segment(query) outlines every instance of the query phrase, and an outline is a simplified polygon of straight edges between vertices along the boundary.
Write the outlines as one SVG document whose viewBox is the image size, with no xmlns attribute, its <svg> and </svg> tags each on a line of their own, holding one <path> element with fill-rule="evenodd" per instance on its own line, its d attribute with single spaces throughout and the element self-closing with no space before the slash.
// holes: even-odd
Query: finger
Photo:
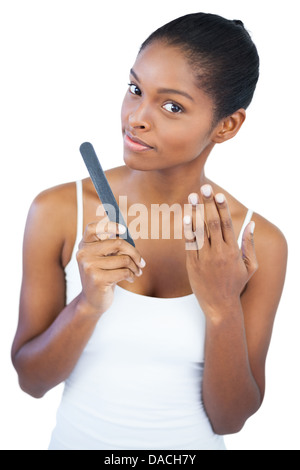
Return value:
<svg viewBox="0 0 300 470">
<path fill-rule="evenodd" d="M 93 222 L 88 224 L 85 230 L 83 238 L 79 246 L 80 250 L 84 248 L 85 244 L 89 244 L 96 249 L 95 256 L 107 256 L 117 254 L 122 254 L 130 256 L 135 263 L 139 268 L 144 268 L 146 264 L 145 260 L 141 256 L 135 247 L 134 247 L 124 239 L 118 238 L 111 239 L 111 238 L 101 241 L 99 238 L 100 234 L 97 235 L 97 229 L 99 222 Z M 126 229 L 122 224 L 117 227 L 115 227 L 119 224 L 111 223 L 110 229 L 115 233 L 125 233 Z M 110 236 L 109 231 L 106 235 Z"/>
<path fill-rule="evenodd" d="M 183 225 L 185 241 L 185 248 L 188 252 L 192 251 L 197 253 L 198 248 L 196 236 L 194 232 L 193 233 L 192 222 L 192 217 L 189 215 L 185 215 L 183 219 Z"/>
<path fill-rule="evenodd" d="M 248 273 L 250 277 L 249 278 L 253 275 L 258 268 L 258 265 L 255 251 L 254 240 L 254 234 L 253 236 L 255 226 L 255 222 L 251 221 L 246 227 L 243 233 L 242 242 L 242 251 L 243 259 L 245 263 Z"/>
<path fill-rule="evenodd" d="M 83 237 L 83 243 L 89 243 L 98 242 L 101 238 L 105 239 L 111 237 L 111 235 L 122 234 L 126 232 L 126 228 L 122 225 L 114 222 L 109 221 L 108 216 L 99 221 L 90 223 L 86 226 L 85 231 Z"/>
<path fill-rule="evenodd" d="M 124 280 L 128 281 L 129 282 L 134 282 L 135 278 L 135 275 L 130 269 L 126 268 L 120 268 L 122 269 L 111 270 L 105 271 L 104 276 L 105 274 L 105 281 L 109 284 L 115 284 Z"/>
<path fill-rule="evenodd" d="M 97 266 L 101 269 L 110 271 L 111 270 L 116 270 L 124 268 L 129 269 L 132 273 L 138 277 L 142 275 L 142 271 L 140 267 L 134 262 L 130 256 L 126 255 L 118 254 L 120 255 L 108 256 L 104 256 L 99 258 L 97 262 Z"/>
<path fill-rule="evenodd" d="M 107 219 L 103 219 L 97 223 L 96 232 L 97 236 L 100 240 L 104 240 L 108 238 L 115 238 L 120 234 L 125 234 L 126 232 L 126 228 L 124 225 L 113 222 Z"/>
<path fill-rule="evenodd" d="M 193 206 L 197 206 L 195 205 L 199 204 L 199 197 L 197 193 L 190 193 L 188 197 L 188 199 L 189 203 Z"/>
<path fill-rule="evenodd" d="M 198 251 L 203 247 L 204 241 L 204 230 L 205 226 L 204 219 L 204 205 L 199 203 L 200 199 L 197 193 L 191 193 L 188 197 L 189 203 L 191 204 L 191 208 L 190 212 L 192 215 L 192 230 L 196 236 L 197 246 Z"/>
<path fill-rule="evenodd" d="M 229 244 L 236 244 L 237 242 L 236 237 L 234 232 L 232 220 L 228 204 L 224 194 L 220 193 L 215 195 L 215 199 L 220 217 L 221 223 L 221 228 L 224 241 Z"/>
<path fill-rule="evenodd" d="M 217 207 L 215 201 L 211 185 L 207 184 L 201 187 L 201 193 L 204 204 L 205 210 L 205 219 L 209 235 L 211 245 L 220 245 L 223 241 L 221 226 L 221 221 Z"/>
<path fill-rule="evenodd" d="M 125 240 L 121 238 L 111 239 L 101 242 L 99 242 L 99 246 L 97 246 L 97 252 L 99 256 L 123 255 L 128 255 L 134 262 L 138 267 L 143 268 L 146 266 L 146 263 L 137 250 L 137 249 Z"/>
</svg>

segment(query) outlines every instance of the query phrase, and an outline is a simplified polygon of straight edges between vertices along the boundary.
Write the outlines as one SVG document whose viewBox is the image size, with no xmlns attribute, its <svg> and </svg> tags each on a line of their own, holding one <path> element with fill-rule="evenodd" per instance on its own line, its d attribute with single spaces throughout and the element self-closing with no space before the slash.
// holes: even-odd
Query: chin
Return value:
<svg viewBox="0 0 300 470">
<path fill-rule="evenodd" d="M 168 170 L 185 164 L 188 162 L 184 161 L 174 162 L 167 158 L 164 159 L 162 155 L 156 155 L 152 156 L 141 153 L 130 152 L 126 148 L 124 151 L 123 158 L 125 165 L 129 168 L 134 170 L 145 171 L 151 171 Z"/>
<path fill-rule="evenodd" d="M 145 164 L 145 162 L 140 162 L 136 161 L 136 159 L 124 156 L 123 160 L 124 160 L 125 165 L 132 170 L 145 171 L 153 170 L 154 168 L 149 165 Z"/>
<path fill-rule="evenodd" d="M 155 162 L 153 158 L 148 158 L 140 154 L 137 154 L 125 151 L 123 157 L 124 162 L 126 166 L 133 170 L 146 171 L 161 169 L 158 166 Z"/>
</svg>

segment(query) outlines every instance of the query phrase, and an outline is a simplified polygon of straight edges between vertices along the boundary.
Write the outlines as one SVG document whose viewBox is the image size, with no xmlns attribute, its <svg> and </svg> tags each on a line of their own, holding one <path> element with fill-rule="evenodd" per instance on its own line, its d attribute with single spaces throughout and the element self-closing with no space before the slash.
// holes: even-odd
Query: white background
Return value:
<svg viewBox="0 0 300 470">
<path fill-rule="evenodd" d="M 242 202 L 274 223 L 284 232 L 289 244 L 289 263 L 285 289 L 279 308 L 267 364 L 267 390 L 263 406 L 238 435 L 226 438 L 228 449 L 300 449 L 299 418 L 299 398 L 300 390 L 299 367 L 299 252 L 296 243 L 299 237 L 298 202 L 299 119 L 299 30 L 298 19 L 299 6 L 297 0 L 275 1 L 202 1 L 162 0 L 147 2 L 88 0 L 0 0 L 1 84 L 0 90 L 1 212 L 1 284 L 0 350 L 1 370 L 0 403 L 0 449 L 46 449 L 60 396 L 61 387 L 48 393 L 41 401 L 25 395 L 18 387 L 16 375 L 10 363 L 10 347 L 16 327 L 22 264 L 22 238 L 28 209 L 34 197 L 45 188 L 86 177 L 87 173 L 78 150 L 80 144 L 87 140 L 93 143 L 105 169 L 123 164 L 120 125 L 120 106 L 128 81 L 128 73 L 142 41 L 155 29 L 175 17 L 198 11 L 216 13 L 231 19 L 241 19 L 250 32 L 258 48 L 261 60 L 261 75 L 255 98 L 249 109 L 246 123 L 236 139 L 215 148 L 207 165 L 207 176 L 224 187 Z"/>
</svg>

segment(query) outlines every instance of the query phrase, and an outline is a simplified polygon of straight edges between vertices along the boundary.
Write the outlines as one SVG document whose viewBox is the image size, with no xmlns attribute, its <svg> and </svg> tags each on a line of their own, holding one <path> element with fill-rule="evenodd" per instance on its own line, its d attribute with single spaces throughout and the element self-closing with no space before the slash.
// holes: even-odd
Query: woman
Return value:
<svg viewBox="0 0 300 470">
<path fill-rule="evenodd" d="M 135 238 L 135 247 L 121 238 L 122 228 L 101 215 L 98 198 L 90 179 L 53 188 L 38 195 L 29 212 L 24 241 L 24 266 L 19 323 L 12 350 L 12 358 L 23 390 L 37 398 L 65 380 L 65 389 L 49 449 L 225 449 L 222 435 L 238 432 L 249 417 L 259 409 L 266 389 L 264 368 L 274 320 L 284 282 L 287 257 L 287 244 L 280 230 L 258 214 L 248 209 L 228 192 L 206 177 L 204 166 L 214 146 L 233 138 L 242 126 L 258 80 L 259 60 L 255 46 L 241 22 L 227 20 L 216 15 L 198 13 L 179 18 L 157 30 L 143 44 L 130 73 L 130 83 L 122 106 L 122 127 L 125 165 L 105 172 L 117 200 L 126 197 L 129 231 L 133 227 L 136 204 L 146 209 L 139 218 L 142 236 Z M 163 227 L 157 227 L 152 215 L 161 206 L 172 208 L 175 203 L 174 222 L 168 237 L 163 236 Z M 185 236 L 177 237 L 176 210 L 185 215 L 186 204 L 191 213 L 179 221 Z"/>
</svg>

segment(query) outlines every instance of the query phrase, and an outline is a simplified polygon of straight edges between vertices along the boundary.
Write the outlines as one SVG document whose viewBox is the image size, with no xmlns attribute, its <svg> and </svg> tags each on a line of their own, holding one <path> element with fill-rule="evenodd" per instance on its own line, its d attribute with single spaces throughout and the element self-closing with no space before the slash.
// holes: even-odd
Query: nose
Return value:
<svg viewBox="0 0 300 470">
<path fill-rule="evenodd" d="M 151 129 L 151 125 L 147 109 L 145 104 L 141 104 L 135 108 L 131 113 L 129 116 L 129 123 L 132 128 L 137 129 L 144 130 L 146 131 Z"/>
</svg>

